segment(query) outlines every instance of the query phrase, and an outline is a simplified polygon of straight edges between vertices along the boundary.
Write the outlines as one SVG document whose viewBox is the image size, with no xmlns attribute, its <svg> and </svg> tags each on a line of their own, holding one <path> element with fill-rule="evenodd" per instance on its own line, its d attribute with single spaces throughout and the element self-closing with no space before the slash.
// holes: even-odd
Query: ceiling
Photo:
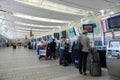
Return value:
<svg viewBox="0 0 120 80">
<path fill-rule="evenodd" d="M 2 17 L 1 19 L 6 21 L 8 27 L 13 27 L 15 28 L 11 30 L 14 31 L 12 32 L 11 32 L 10 28 L 8 32 L 11 33 L 10 35 L 9 33 L 8 36 L 12 36 L 10 37 L 11 38 L 24 38 L 26 34 L 27 35 L 29 36 L 29 31 L 32 27 L 33 31 L 34 35 L 35 33 L 34 37 L 39 37 L 43 35 L 46 35 L 52 33 L 56 31 L 60 31 L 62 26 L 67 25 L 72 21 L 81 21 L 79 20 L 87 16 L 91 13 L 99 13 L 101 9 L 102 10 L 105 10 L 117 7 L 119 6 L 120 2 L 119 0 L 0 0 L 0 16 L 3 15 L 5 16 L 4 20 Z M 18 13 L 18 14 L 27 15 L 27 17 L 22 16 L 22 17 L 14 15 Z M 36 3 L 37 3 L 38 6 L 33 5 L 29 4 L 28 4 L 29 2 Z M 13 32 L 15 32 L 17 33 L 17 35 L 13 33 Z M 39 29 L 37 31 L 33 29 Z M 2 21 L 0 25 L 2 26 Z M 52 3 L 53 5 L 49 4 Z M 25 2 L 27 2 L 26 3 L 22 3 Z M 44 19 L 44 20 L 41 19 L 45 18 Z M 57 9 L 56 6 L 58 7 Z M 39 6 L 38 4 L 39 2 Z M 56 9 L 55 11 L 55 7 Z M 62 10 L 63 8 L 63 12 Z M 38 21 L 37 19 L 38 17 Z M 67 12 L 68 11 L 70 12 Z M 49 31 L 46 31 L 47 30 Z"/>
<path fill-rule="evenodd" d="M 110 8 L 115 7 L 116 4 L 119 3 L 120 3 L 120 0 L 49 0 L 60 4 L 61 4 L 73 7 L 81 9 L 90 10 L 94 11 L 105 10 Z"/>
</svg>

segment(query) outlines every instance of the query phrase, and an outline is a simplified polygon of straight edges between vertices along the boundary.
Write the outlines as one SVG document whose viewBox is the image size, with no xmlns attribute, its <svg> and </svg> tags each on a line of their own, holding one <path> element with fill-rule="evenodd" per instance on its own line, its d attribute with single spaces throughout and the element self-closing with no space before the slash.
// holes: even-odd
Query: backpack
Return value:
<svg viewBox="0 0 120 80">
<path fill-rule="evenodd" d="M 82 47 L 81 40 L 81 36 L 79 36 L 76 43 L 75 44 L 74 50 L 78 50 L 81 51 L 83 46 Z"/>
</svg>

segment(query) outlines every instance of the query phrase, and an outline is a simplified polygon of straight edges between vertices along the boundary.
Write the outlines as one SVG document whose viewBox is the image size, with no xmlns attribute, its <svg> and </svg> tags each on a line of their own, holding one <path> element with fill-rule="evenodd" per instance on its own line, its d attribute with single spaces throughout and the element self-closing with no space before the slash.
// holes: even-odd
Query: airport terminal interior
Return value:
<svg viewBox="0 0 120 80">
<path fill-rule="evenodd" d="M 120 0 L 0 0 L 0 80 L 120 80 Z"/>
</svg>

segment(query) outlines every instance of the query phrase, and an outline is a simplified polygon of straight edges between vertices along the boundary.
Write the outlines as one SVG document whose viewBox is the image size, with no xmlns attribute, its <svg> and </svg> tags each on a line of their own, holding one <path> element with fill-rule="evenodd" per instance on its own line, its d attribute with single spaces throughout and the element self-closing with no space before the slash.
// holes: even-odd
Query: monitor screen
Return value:
<svg viewBox="0 0 120 80">
<path fill-rule="evenodd" d="M 94 25 L 92 24 L 83 24 L 83 30 L 87 30 L 89 33 L 93 33 L 93 29 Z"/>
<path fill-rule="evenodd" d="M 120 29 L 120 13 L 117 15 L 114 14 L 114 17 L 112 14 L 111 17 L 107 19 L 108 21 L 108 25 L 109 29 L 117 30 Z"/>
<path fill-rule="evenodd" d="M 67 37 L 67 34 L 65 30 L 61 32 L 63 34 L 61 35 Z"/>
<path fill-rule="evenodd" d="M 74 37 L 75 36 L 75 32 L 73 27 L 71 27 L 70 29 L 69 27 L 68 33 L 69 37 Z"/>
<path fill-rule="evenodd" d="M 79 32 L 77 28 L 75 27 L 73 27 L 74 31 L 76 36 L 79 36 Z"/>
<path fill-rule="evenodd" d="M 54 33 L 54 38 L 58 38 L 56 39 L 59 40 L 59 33 Z"/>
<path fill-rule="evenodd" d="M 109 48 L 119 48 L 120 46 L 120 41 L 116 40 L 117 41 L 110 41 L 109 46 Z"/>
<path fill-rule="evenodd" d="M 47 34 L 47 40 L 51 39 L 50 38 L 49 34 L 48 36 Z"/>
<path fill-rule="evenodd" d="M 44 38 L 42 39 L 46 41 L 46 36 L 41 37 Z"/>
</svg>

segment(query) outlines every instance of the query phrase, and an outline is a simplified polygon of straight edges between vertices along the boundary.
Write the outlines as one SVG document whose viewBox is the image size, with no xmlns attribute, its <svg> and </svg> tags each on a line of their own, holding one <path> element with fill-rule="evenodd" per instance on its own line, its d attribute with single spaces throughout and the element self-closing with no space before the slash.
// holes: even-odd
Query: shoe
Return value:
<svg viewBox="0 0 120 80">
<path fill-rule="evenodd" d="M 79 73 L 82 74 L 82 72 Z"/>
<path fill-rule="evenodd" d="M 84 71 L 83 75 L 87 75 Z"/>
<path fill-rule="evenodd" d="M 59 63 L 59 65 L 63 65 L 63 63 Z"/>
<path fill-rule="evenodd" d="M 82 74 L 82 71 L 79 70 L 79 73 Z"/>
</svg>

